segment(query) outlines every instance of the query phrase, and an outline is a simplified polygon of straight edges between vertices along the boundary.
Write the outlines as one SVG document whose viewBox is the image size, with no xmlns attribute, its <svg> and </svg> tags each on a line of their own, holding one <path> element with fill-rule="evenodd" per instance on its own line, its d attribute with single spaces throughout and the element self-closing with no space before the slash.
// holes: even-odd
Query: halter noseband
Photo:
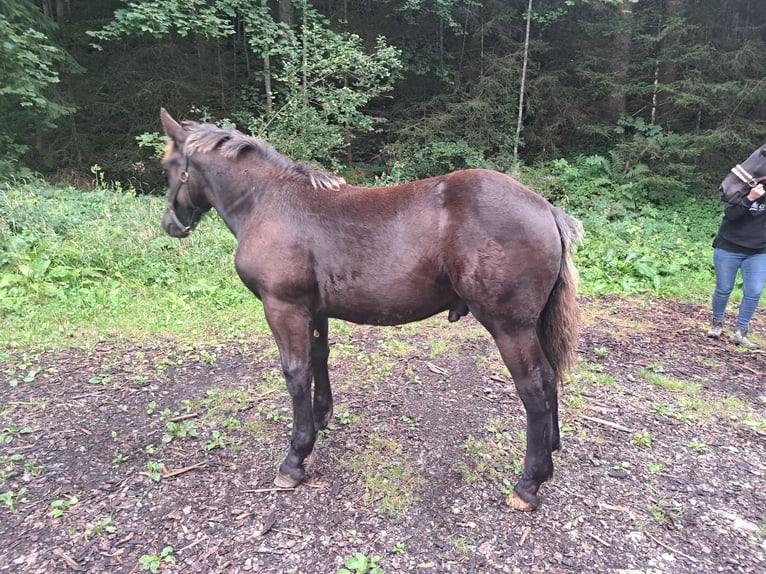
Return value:
<svg viewBox="0 0 766 574">
<path fill-rule="evenodd" d="M 748 172 L 738 163 L 734 168 L 731 169 L 731 172 L 750 187 L 753 188 L 755 187 L 764 181 L 766 181 L 766 176 L 762 176 L 757 178 L 752 175 Z"/>
<path fill-rule="evenodd" d="M 175 211 L 175 205 L 177 197 L 182 187 L 188 183 L 189 179 L 189 174 L 188 170 L 189 162 L 188 156 L 186 156 L 186 165 L 179 177 L 179 183 L 174 191 L 168 197 L 166 207 L 174 224 L 185 233 L 189 234 L 192 228 L 191 225 L 186 225 L 181 222 Z M 187 191 L 188 200 L 192 207 L 191 220 L 193 222 L 196 216 L 203 212 L 194 203 L 189 193 Z"/>
</svg>

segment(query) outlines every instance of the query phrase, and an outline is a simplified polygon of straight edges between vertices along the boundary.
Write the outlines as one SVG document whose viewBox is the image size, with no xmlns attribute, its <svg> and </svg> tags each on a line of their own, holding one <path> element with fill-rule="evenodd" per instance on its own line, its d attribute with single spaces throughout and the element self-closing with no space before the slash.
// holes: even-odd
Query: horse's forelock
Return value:
<svg viewBox="0 0 766 574">
<path fill-rule="evenodd" d="M 172 155 L 175 148 L 174 140 L 170 139 L 166 141 L 166 143 L 165 152 L 163 156 L 162 161 L 166 160 Z"/>
</svg>

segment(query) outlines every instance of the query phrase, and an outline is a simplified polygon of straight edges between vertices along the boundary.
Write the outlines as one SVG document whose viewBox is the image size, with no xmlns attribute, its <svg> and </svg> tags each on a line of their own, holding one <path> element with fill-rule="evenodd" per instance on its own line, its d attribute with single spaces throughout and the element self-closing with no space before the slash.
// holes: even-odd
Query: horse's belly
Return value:
<svg viewBox="0 0 766 574">
<path fill-rule="evenodd" d="M 379 325 L 396 325 L 421 320 L 452 307 L 459 299 L 451 289 L 433 289 L 403 292 L 395 289 L 383 293 L 368 289 L 354 289 L 327 298 L 324 307 L 326 314 L 331 317 L 360 324 Z"/>
</svg>

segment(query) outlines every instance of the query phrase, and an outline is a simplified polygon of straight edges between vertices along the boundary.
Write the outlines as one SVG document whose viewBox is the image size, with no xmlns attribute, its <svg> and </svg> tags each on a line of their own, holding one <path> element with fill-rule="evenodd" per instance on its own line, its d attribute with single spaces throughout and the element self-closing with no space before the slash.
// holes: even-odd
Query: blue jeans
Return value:
<svg viewBox="0 0 766 574">
<path fill-rule="evenodd" d="M 736 323 L 737 328 L 747 329 L 758 305 L 760 297 L 766 282 L 766 254 L 746 255 L 715 248 L 713 259 L 716 276 L 716 284 L 712 299 L 713 321 L 723 321 L 726 308 L 729 298 L 734 287 L 738 271 L 741 270 L 743 285 L 743 296 Z"/>
</svg>

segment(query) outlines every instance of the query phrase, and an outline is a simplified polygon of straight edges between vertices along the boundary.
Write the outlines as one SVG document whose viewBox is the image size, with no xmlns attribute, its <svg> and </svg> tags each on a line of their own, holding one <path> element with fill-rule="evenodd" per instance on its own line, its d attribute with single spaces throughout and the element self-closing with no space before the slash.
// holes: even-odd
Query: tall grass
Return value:
<svg viewBox="0 0 766 574">
<path fill-rule="evenodd" d="M 234 239 L 215 213 L 208 214 L 191 237 L 179 241 L 167 236 L 159 226 L 164 200 L 114 189 L 85 192 L 72 188 L 56 189 L 39 182 L 0 185 L 0 345 L 21 346 L 85 345 L 104 338 L 165 338 L 203 340 L 242 338 L 268 333 L 260 304 L 238 280 L 233 268 Z M 568 164 L 526 175 L 533 186 L 583 221 L 586 232 L 584 242 L 576 249 L 575 260 L 581 274 L 581 293 L 585 295 L 615 294 L 628 296 L 644 294 L 698 301 L 707 300 L 713 284 L 710 243 L 720 217 L 720 206 L 714 198 L 677 201 L 663 205 L 635 200 L 624 180 L 596 177 Z"/>
<path fill-rule="evenodd" d="M 192 236 L 181 241 L 168 237 L 159 226 L 163 200 L 112 189 L 86 193 L 72 188 L 54 189 L 38 183 L 0 187 L 0 338 L 10 344 L 62 344 L 74 338 L 86 342 L 106 337 L 172 337 L 195 339 L 241 336 L 265 327 L 258 303 L 237 278 L 232 263 L 236 242 L 216 215 L 206 217 Z"/>
</svg>

